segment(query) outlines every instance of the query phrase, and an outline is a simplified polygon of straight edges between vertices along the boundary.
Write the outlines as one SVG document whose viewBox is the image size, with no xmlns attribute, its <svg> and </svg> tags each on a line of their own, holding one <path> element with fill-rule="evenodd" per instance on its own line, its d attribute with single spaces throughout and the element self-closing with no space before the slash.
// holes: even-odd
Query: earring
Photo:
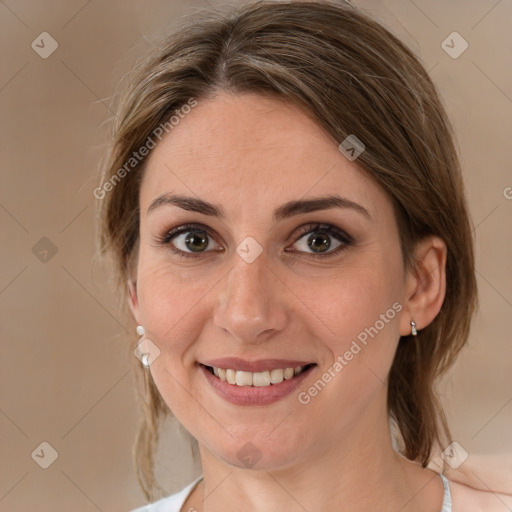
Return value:
<svg viewBox="0 0 512 512">
<path fill-rule="evenodd" d="M 416 336 L 417 334 L 416 323 L 413 321 L 411 321 L 411 334 L 412 336 Z"/>
<path fill-rule="evenodd" d="M 141 357 L 141 361 L 145 369 L 144 374 L 144 399 L 147 403 L 151 403 L 151 395 L 149 387 L 149 377 L 150 373 L 149 368 L 150 367 L 149 354 L 147 353 L 142 353 Z M 145 330 L 143 326 L 139 325 L 135 328 L 137 333 L 141 338 L 145 335 Z"/>
<path fill-rule="evenodd" d="M 141 356 L 141 361 L 146 370 L 149 369 L 150 364 L 149 359 L 149 354 L 144 352 Z M 145 330 L 143 326 L 139 325 L 136 328 L 136 330 L 137 334 L 142 337 L 145 333 Z"/>
</svg>

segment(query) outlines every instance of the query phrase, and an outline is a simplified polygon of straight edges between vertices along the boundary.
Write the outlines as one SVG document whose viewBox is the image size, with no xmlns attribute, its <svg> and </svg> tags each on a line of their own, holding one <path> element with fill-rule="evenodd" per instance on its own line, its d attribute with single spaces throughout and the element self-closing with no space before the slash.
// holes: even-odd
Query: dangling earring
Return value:
<svg viewBox="0 0 512 512">
<path fill-rule="evenodd" d="M 141 356 L 141 361 L 145 368 L 148 369 L 150 364 L 149 361 L 149 354 L 147 353 L 142 353 Z M 139 325 L 135 328 L 137 333 L 141 338 L 145 334 L 145 330 L 143 326 Z"/>
<path fill-rule="evenodd" d="M 148 369 L 150 364 L 149 361 L 149 354 L 144 352 L 141 356 L 141 361 L 147 370 Z M 143 326 L 139 325 L 136 328 L 136 330 L 137 334 L 142 337 L 145 333 L 145 330 Z"/>
<path fill-rule="evenodd" d="M 413 336 L 417 336 L 417 334 L 416 323 L 413 321 L 411 321 L 411 335 Z"/>
<path fill-rule="evenodd" d="M 150 364 L 149 359 L 149 353 L 141 353 L 141 361 L 145 369 L 144 373 L 145 391 L 145 401 L 149 404 L 151 400 L 151 397 L 149 387 L 149 368 Z M 139 325 L 135 328 L 137 333 L 141 338 L 145 335 L 145 330 L 143 326 Z"/>
</svg>

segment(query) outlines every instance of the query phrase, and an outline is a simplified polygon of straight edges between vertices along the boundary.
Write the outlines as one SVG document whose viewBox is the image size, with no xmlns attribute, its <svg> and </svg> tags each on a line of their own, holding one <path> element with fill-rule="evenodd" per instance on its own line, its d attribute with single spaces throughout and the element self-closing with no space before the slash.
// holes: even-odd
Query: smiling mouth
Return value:
<svg viewBox="0 0 512 512">
<path fill-rule="evenodd" d="M 265 387 L 279 384 L 286 380 L 290 380 L 299 375 L 306 372 L 316 365 L 316 363 L 311 363 L 304 366 L 281 368 L 258 372 L 252 372 L 221 368 L 200 364 L 205 368 L 213 375 L 221 381 L 237 386 L 256 387 Z"/>
</svg>

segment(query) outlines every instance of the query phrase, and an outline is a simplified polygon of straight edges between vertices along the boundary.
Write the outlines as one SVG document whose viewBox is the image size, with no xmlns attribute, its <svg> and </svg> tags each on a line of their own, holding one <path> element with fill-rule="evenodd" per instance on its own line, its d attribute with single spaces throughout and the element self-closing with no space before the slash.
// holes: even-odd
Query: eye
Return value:
<svg viewBox="0 0 512 512">
<path fill-rule="evenodd" d="M 186 224 L 173 229 L 167 232 L 159 241 L 162 245 L 168 245 L 173 252 L 183 257 L 189 257 L 196 258 L 211 248 L 210 238 L 212 238 L 207 228 L 197 224 Z"/>
<path fill-rule="evenodd" d="M 338 253 L 349 246 L 353 245 L 353 239 L 343 231 L 336 227 L 328 224 L 311 224 L 301 228 L 299 232 L 299 237 L 295 243 L 302 247 L 298 252 L 302 252 L 306 253 L 306 258 L 329 257 Z M 333 250 L 329 250 L 333 245 L 332 241 L 333 237 L 335 244 Z M 293 253 L 298 251 L 289 251 Z"/>
<path fill-rule="evenodd" d="M 316 223 L 307 225 L 300 228 L 295 244 L 301 241 L 302 248 L 297 251 L 285 249 L 288 252 L 301 253 L 307 258 L 329 257 L 354 244 L 353 238 L 333 225 Z M 211 241 L 213 237 L 207 227 L 199 224 L 185 224 L 166 232 L 157 242 L 161 245 L 168 246 L 173 252 L 181 257 L 198 258 L 204 253 L 213 250 Z M 333 245 L 334 238 L 334 249 L 330 250 Z"/>
</svg>

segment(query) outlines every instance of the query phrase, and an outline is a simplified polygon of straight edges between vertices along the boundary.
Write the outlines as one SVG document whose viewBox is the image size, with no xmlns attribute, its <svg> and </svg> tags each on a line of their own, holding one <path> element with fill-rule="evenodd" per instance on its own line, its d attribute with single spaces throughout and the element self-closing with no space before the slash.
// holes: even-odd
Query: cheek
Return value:
<svg viewBox="0 0 512 512">
<path fill-rule="evenodd" d="M 343 273 L 337 278 L 331 279 L 327 287 L 323 286 L 323 305 L 324 315 L 332 320 L 337 328 L 335 334 L 343 338 L 354 337 L 366 328 L 371 326 L 397 301 L 401 299 L 399 277 L 390 268 L 375 261 L 375 264 L 358 268 L 354 267 Z"/>
<path fill-rule="evenodd" d="M 380 379 L 384 380 L 385 376 L 391 365 L 399 338 L 399 315 L 403 307 L 401 303 L 402 298 L 401 293 L 402 286 L 401 267 L 390 259 L 375 260 L 372 265 L 351 268 L 349 271 L 341 273 L 339 278 L 331 280 L 322 300 L 323 308 L 318 311 L 318 315 L 326 319 L 331 331 L 328 344 L 331 360 L 326 362 L 327 366 L 342 358 L 343 370 L 337 373 L 343 373 L 350 381 L 350 385 L 358 386 L 363 384 L 365 380 L 372 377 L 372 372 Z"/>
<path fill-rule="evenodd" d="M 394 356 L 399 336 L 399 314 L 402 308 L 400 301 L 399 274 L 389 268 L 384 272 L 385 264 L 380 265 L 376 262 L 374 266 L 356 269 L 355 267 L 338 279 L 331 280 L 322 300 L 323 308 L 318 303 L 316 312 L 335 334 L 323 339 L 324 346 L 328 349 L 328 357 L 323 361 L 316 380 L 301 390 L 300 401 L 313 417 L 321 417 L 326 429 L 325 440 L 336 430 L 341 433 L 359 418 L 368 405 L 378 394 L 382 394 L 388 372 Z M 326 409 L 325 404 L 331 404 Z"/>
<path fill-rule="evenodd" d="M 151 366 L 152 378 L 169 409 L 179 418 L 187 418 L 190 405 L 190 394 L 186 390 L 191 389 L 190 373 L 191 365 L 195 363 L 191 348 L 200 335 L 201 325 L 197 318 L 197 309 L 203 296 L 210 287 L 201 282 L 184 281 L 175 267 L 171 270 L 169 264 L 141 259 L 141 265 L 139 266 L 137 287 L 139 300 L 141 321 L 145 327 L 146 335 L 160 350 L 159 356 Z"/>
<path fill-rule="evenodd" d="M 200 336 L 201 325 L 198 319 L 198 311 L 201 307 L 201 301 L 213 285 L 203 279 L 196 279 L 192 280 L 184 278 L 185 273 L 175 267 L 171 267 L 168 263 L 141 259 L 141 265 L 139 266 L 137 287 L 140 307 L 140 317 L 149 336 L 153 337 L 154 341 L 165 355 L 164 362 L 174 366 L 187 363 L 185 359 L 188 347 Z"/>
<path fill-rule="evenodd" d="M 150 371 L 153 380 L 166 405 L 179 420 L 189 418 L 191 406 L 191 370 L 198 370 L 192 366 L 195 362 L 191 348 L 200 335 L 200 324 L 197 320 L 197 307 L 209 288 L 203 279 L 190 279 L 190 271 L 185 263 L 171 262 L 171 257 L 164 249 L 151 247 L 148 241 L 150 237 L 146 227 L 142 224 L 137 271 L 137 289 L 139 316 L 140 323 L 144 326 L 146 333 L 145 337 L 155 344 L 159 351 L 159 355 L 151 365 Z"/>
</svg>

